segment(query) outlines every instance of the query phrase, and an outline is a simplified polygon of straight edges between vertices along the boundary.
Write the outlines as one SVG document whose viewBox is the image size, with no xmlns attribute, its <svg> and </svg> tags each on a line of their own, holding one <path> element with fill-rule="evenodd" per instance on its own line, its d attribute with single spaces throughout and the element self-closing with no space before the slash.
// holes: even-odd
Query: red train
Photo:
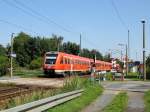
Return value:
<svg viewBox="0 0 150 112">
<path fill-rule="evenodd" d="M 86 73 L 91 71 L 91 67 L 94 62 L 94 60 L 92 59 L 87 58 L 78 56 L 65 53 L 59 52 L 47 52 L 45 55 L 44 61 L 43 68 L 45 74 L 57 74 L 64 75 L 69 74 L 75 72 L 82 73 L 80 72 L 85 73 Z M 112 63 L 102 61 L 98 60 L 96 60 L 95 63 L 95 67 L 96 71 L 111 71 L 112 67 Z M 119 65 L 116 66 L 119 67 Z"/>
</svg>

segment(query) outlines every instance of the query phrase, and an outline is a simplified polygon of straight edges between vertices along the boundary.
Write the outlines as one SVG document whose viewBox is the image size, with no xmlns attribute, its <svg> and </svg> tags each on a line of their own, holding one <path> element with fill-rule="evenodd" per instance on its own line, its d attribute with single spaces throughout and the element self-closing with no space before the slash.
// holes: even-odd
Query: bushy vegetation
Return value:
<svg viewBox="0 0 150 112">
<path fill-rule="evenodd" d="M 33 60 L 32 60 L 29 66 L 29 69 L 33 70 L 34 69 L 38 69 L 42 67 L 42 58 L 38 58 Z"/>
<path fill-rule="evenodd" d="M 145 111 L 143 112 L 150 112 L 150 90 L 146 92 L 145 93 L 144 97 L 145 105 Z"/>
<path fill-rule="evenodd" d="M 146 67 L 147 65 L 146 71 L 147 79 L 150 79 L 150 55 L 149 55 L 146 60 Z"/>
<path fill-rule="evenodd" d="M 9 66 L 9 62 L 8 58 L 4 56 L 0 56 L 0 76 L 5 75 L 9 70 L 8 71 Z"/>
<path fill-rule="evenodd" d="M 139 75 L 138 72 L 133 73 L 135 72 L 129 72 L 127 76 L 125 76 L 125 78 L 136 79 L 137 79 Z"/>
<path fill-rule="evenodd" d="M 111 80 L 112 82 L 113 78 L 113 73 L 109 72 L 107 72 L 106 75 L 106 80 Z"/>
<path fill-rule="evenodd" d="M 116 96 L 115 97 L 111 103 L 107 106 L 104 108 L 102 112 L 124 112 L 127 105 L 128 99 L 127 93 L 123 92 L 120 93 Z"/>
</svg>

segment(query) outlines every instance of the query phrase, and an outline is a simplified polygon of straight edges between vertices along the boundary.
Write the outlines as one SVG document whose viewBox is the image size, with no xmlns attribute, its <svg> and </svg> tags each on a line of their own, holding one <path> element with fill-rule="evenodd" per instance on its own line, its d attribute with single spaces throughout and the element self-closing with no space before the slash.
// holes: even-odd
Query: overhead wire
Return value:
<svg viewBox="0 0 150 112">
<path fill-rule="evenodd" d="M 116 5 L 115 4 L 114 0 L 110 0 L 111 2 L 112 7 L 113 7 L 115 12 L 116 12 L 117 17 L 122 25 L 127 31 L 128 29 L 128 28 L 121 16 Z"/>
<path fill-rule="evenodd" d="M 52 24 L 54 24 L 58 27 L 67 32 L 73 33 L 73 32 L 62 26 L 54 21 L 50 19 L 46 16 L 34 10 L 20 1 L 16 0 L 12 0 L 15 1 L 13 3 L 9 1 L 5 0 L 3 0 L 5 3 L 12 7 L 14 7 L 18 9 L 24 13 L 33 17 L 36 19 L 37 19 L 48 24 L 54 23 Z M 91 46 L 95 46 L 97 49 L 98 46 L 92 42 L 90 41 L 86 38 L 84 38 Z"/>
<path fill-rule="evenodd" d="M 40 13 L 31 8 L 20 1 L 14 0 L 13 0 L 13 4 L 9 2 L 6 0 L 4 1 L 8 3 L 7 4 L 11 5 L 10 4 L 12 5 L 10 6 L 15 6 L 13 7 L 17 8 L 23 12 L 41 21 L 46 23 L 47 24 L 54 24 L 59 28 L 67 32 L 71 32 L 70 31 L 59 24 L 52 20 L 47 17 L 48 16 L 43 15 Z"/>
<path fill-rule="evenodd" d="M 28 9 L 33 13 L 44 18 L 45 18 L 45 20 L 49 21 L 60 27 L 64 30 L 68 32 L 72 32 L 70 31 L 69 30 L 65 28 L 53 21 L 48 18 L 47 16 L 43 15 L 36 11 L 31 8 L 23 3 L 17 0 L 14 0 L 16 4 L 17 3 L 19 5 L 20 5 L 25 8 Z M 86 38 L 86 42 L 87 41 L 91 44 L 95 46 L 96 45 L 92 43 L 94 42 L 88 41 Z M 73 31 L 72 33 L 74 33 Z M 76 33 L 77 33 L 77 32 L 76 31 Z M 78 32 L 78 34 L 79 34 L 79 33 Z"/>
<path fill-rule="evenodd" d="M 36 32 L 31 29 L 29 29 L 20 25 L 14 23 L 4 20 L 0 19 L 0 22 L 3 23 L 4 23 L 17 28 L 26 30 L 39 35 L 40 34 Z"/>
</svg>

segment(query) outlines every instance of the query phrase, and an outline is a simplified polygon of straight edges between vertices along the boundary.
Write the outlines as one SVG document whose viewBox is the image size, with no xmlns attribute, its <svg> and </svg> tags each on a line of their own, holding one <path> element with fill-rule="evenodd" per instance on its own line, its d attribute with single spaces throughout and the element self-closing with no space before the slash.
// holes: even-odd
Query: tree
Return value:
<svg viewBox="0 0 150 112">
<path fill-rule="evenodd" d="M 109 62 L 111 62 L 111 59 L 110 54 L 107 54 L 103 56 L 103 60 Z"/>
<path fill-rule="evenodd" d="M 92 58 L 92 54 L 91 54 L 90 50 L 86 49 L 88 48 L 83 48 L 81 53 L 80 56 L 87 57 L 88 58 Z"/>
<path fill-rule="evenodd" d="M 146 74 L 147 76 L 146 75 L 147 79 L 150 79 L 150 55 L 149 55 L 146 60 Z"/>
<path fill-rule="evenodd" d="M 98 51 L 94 49 L 93 50 L 92 49 L 90 53 L 94 55 L 96 55 L 96 59 L 99 60 L 103 60 L 103 58 L 102 54 Z"/>
<path fill-rule="evenodd" d="M 4 56 L 0 56 L 0 76 L 4 75 L 8 72 L 9 62 L 8 58 Z"/>
<path fill-rule="evenodd" d="M 65 52 L 71 54 L 78 55 L 79 51 L 79 45 L 75 44 L 77 43 L 68 42 L 64 42 L 63 45 L 63 52 Z"/>
<path fill-rule="evenodd" d="M 4 55 L 2 56 L 6 55 L 6 50 L 1 44 L 0 47 L 0 55 Z"/>
<path fill-rule="evenodd" d="M 29 41 L 31 40 L 31 36 L 26 34 L 27 33 L 20 32 L 22 33 L 17 34 L 19 35 L 14 38 L 14 42 L 13 47 L 14 51 L 16 54 L 17 55 L 16 60 L 20 66 L 24 67 L 28 64 L 29 64 L 31 60 L 31 56 L 29 54 L 30 49 L 31 50 L 29 46 Z"/>
</svg>

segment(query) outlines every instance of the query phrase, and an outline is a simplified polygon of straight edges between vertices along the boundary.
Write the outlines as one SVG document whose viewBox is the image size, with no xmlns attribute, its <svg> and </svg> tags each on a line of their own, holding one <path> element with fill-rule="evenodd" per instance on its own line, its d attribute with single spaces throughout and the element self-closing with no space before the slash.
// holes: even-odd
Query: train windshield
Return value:
<svg viewBox="0 0 150 112">
<path fill-rule="evenodd" d="M 56 59 L 58 55 L 59 54 L 46 54 L 46 59 L 45 64 L 55 64 L 56 63 Z"/>
</svg>

